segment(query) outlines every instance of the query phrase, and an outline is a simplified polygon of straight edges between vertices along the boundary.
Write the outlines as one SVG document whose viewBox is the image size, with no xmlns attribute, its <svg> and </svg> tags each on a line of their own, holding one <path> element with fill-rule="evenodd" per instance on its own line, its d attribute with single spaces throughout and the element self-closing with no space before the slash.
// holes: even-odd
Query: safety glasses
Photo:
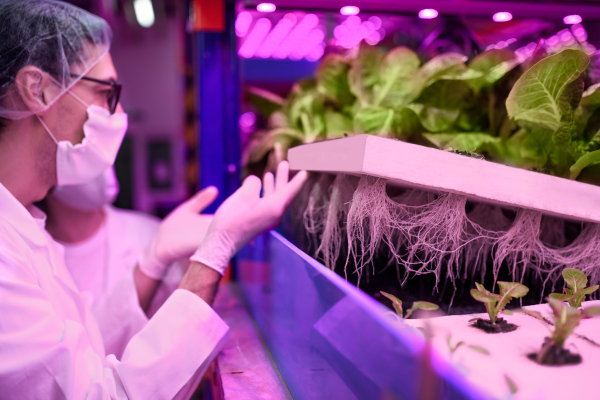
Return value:
<svg viewBox="0 0 600 400">
<path fill-rule="evenodd" d="M 104 85 L 107 85 L 111 87 L 111 89 L 107 91 L 107 96 L 106 94 L 107 102 L 111 115 L 115 113 L 117 106 L 119 102 L 122 88 L 122 84 L 117 82 L 106 81 L 88 77 L 71 74 L 71 77 L 78 78 L 82 80 L 88 81 Z"/>
<path fill-rule="evenodd" d="M 110 113 L 114 114 L 118 105 L 122 88 L 122 84 L 117 82 L 106 81 L 102 80 L 74 74 L 70 74 L 71 77 L 104 85 L 110 86 L 110 90 L 107 91 L 106 98 Z M 60 75 L 59 71 L 45 69 L 45 71 L 51 74 Z"/>
</svg>

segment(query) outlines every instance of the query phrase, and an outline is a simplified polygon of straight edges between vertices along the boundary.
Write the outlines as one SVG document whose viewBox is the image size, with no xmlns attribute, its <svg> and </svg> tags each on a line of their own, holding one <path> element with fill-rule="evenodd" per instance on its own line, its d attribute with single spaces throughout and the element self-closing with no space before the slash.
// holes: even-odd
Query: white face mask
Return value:
<svg viewBox="0 0 600 400">
<path fill-rule="evenodd" d="M 128 124 L 126 113 L 118 113 L 111 115 L 109 111 L 101 107 L 94 105 L 89 106 L 81 99 L 69 91 L 69 93 L 87 108 L 88 119 L 83 125 L 84 137 L 82 143 L 74 145 L 66 140 L 58 142 L 41 118 L 37 116 L 39 120 L 57 145 L 57 185 L 75 185 L 87 183 L 95 179 L 113 165 L 126 132 Z"/>
<path fill-rule="evenodd" d="M 110 168 L 93 180 L 87 183 L 76 185 L 72 185 L 56 186 L 52 192 L 52 196 L 68 206 L 85 211 L 91 211 L 99 209 L 114 202 L 119 192 L 119 185 L 113 168 Z"/>
</svg>

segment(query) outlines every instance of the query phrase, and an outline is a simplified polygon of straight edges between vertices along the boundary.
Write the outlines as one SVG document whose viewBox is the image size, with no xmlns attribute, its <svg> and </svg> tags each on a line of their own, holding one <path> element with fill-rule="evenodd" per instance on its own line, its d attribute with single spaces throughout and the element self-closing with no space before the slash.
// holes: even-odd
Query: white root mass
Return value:
<svg viewBox="0 0 600 400">
<path fill-rule="evenodd" d="M 567 243 L 564 220 L 545 216 L 537 211 L 518 209 L 513 222 L 498 206 L 479 203 L 473 204 L 467 214 L 467 197 L 451 193 L 433 193 L 417 189 L 407 189 L 393 196 L 388 195 L 386 180 L 369 176 L 357 177 L 340 174 L 334 177 L 321 178 L 313 187 L 304 216 L 305 228 L 315 241 L 316 255 L 332 270 L 343 252 L 347 252 L 344 269 L 346 276 L 349 272 L 357 274 L 359 283 L 365 273 L 376 274 L 374 257 L 388 257 L 388 265 L 396 265 L 400 280 L 404 283 L 411 275 L 434 274 L 437 282 L 448 281 L 455 287 L 457 280 L 474 279 L 479 273 L 481 280 L 485 276 L 488 260 L 492 260 L 494 280 L 497 280 L 501 267 L 506 266 L 513 280 L 522 282 L 526 276 L 532 274 L 554 287 L 565 267 L 577 268 L 590 277 L 590 284 L 600 284 L 600 224 L 585 223 L 581 232 L 571 244 Z M 352 259 L 355 270 L 348 271 Z"/>
</svg>

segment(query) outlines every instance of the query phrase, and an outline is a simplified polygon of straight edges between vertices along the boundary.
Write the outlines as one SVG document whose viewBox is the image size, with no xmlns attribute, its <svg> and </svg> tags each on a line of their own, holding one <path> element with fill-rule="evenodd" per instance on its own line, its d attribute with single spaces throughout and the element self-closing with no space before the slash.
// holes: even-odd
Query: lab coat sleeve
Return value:
<svg viewBox="0 0 600 400">
<path fill-rule="evenodd" d="M 148 319 L 146 315 L 139 305 L 138 295 L 133 276 L 133 269 L 130 269 L 108 292 L 105 296 L 102 296 L 92 310 L 99 326 L 105 347 L 106 354 L 113 354 L 120 360 L 128 341 L 146 325 Z"/>
<path fill-rule="evenodd" d="M 61 308 L 47 299 L 43 282 L 39 281 L 34 271 L 23 265 L 24 260 L 12 259 L 0 251 L 0 392 L 3 399 L 163 399 L 173 399 L 184 388 L 187 382 L 207 368 L 209 361 L 219 352 L 229 328 L 206 303 L 190 292 L 178 288 L 141 331 L 130 340 L 120 362 L 114 355 L 102 356 L 92 348 L 87 331 L 82 323 L 61 317 Z"/>
</svg>

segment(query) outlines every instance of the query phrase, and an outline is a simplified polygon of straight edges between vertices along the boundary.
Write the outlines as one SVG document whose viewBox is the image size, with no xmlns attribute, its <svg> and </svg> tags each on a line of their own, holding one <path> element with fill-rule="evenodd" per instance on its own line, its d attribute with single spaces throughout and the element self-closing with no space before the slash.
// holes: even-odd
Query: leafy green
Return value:
<svg viewBox="0 0 600 400">
<path fill-rule="evenodd" d="M 361 106 L 366 106 L 374 104 L 375 95 L 374 93 L 379 82 L 379 68 L 381 61 L 381 57 L 376 48 L 368 46 L 361 46 L 358 56 L 353 62 L 348 74 L 348 81 L 351 92 L 357 97 L 358 101 Z"/>
<path fill-rule="evenodd" d="M 388 52 L 383 58 L 379 70 L 379 81 L 376 87 L 376 93 L 374 99 L 374 104 L 389 107 L 397 107 L 402 104 L 407 104 L 415 98 L 417 85 L 411 79 L 406 79 L 418 71 L 420 64 L 420 59 L 413 51 L 406 47 L 398 47 Z"/>
<path fill-rule="evenodd" d="M 541 350 L 537 355 L 537 363 L 545 364 L 545 359 L 552 346 L 562 348 L 566 340 L 574 331 L 583 318 L 589 318 L 600 315 L 600 306 L 591 306 L 584 309 L 574 307 L 562 301 L 554 296 L 547 298 L 552 313 L 552 323 L 555 329 L 551 332 L 550 341 L 544 343 Z M 551 323 L 547 319 L 543 317 L 541 313 L 532 310 L 522 309 L 517 310 L 544 322 Z M 580 279 L 580 276 L 576 276 L 575 279 Z"/>
<path fill-rule="evenodd" d="M 477 91 L 490 87 L 505 75 L 520 64 L 513 52 L 507 49 L 493 49 L 477 55 L 469 64 L 470 68 L 483 74 L 481 77 L 475 78 L 468 81 L 470 86 Z"/>
<path fill-rule="evenodd" d="M 392 304 L 397 314 L 400 318 L 407 319 L 411 316 L 413 312 L 419 309 L 427 311 L 432 311 L 440 309 L 437 305 L 429 302 L 421 301 L 415 301 L 411 307 L 411 308 L 407 310 L 405 314 L 404 314 L 402 306 L 402 301 L 396 297 L 388 293 L 381 291 L 380 293 L 392 301 Z"/>
<path fill-rule="evenodd" d="M 571 307 L 579 308 L 587 295 L 594 293 L 599 288 L 598 284 L 587 288 L 588 278 L 584 273 L 578 270 L 571 268 L 565 268 L 562 272 L 563 278 L 567 287 L 564 289 L 565 293 L 563 294 L 554 293 L 550 294 L 550 298 L 556 299 L 562 301 L 567 301 Z"/>
<path fill-rule="evenodd" d="M 482 154 L 486 159 L 521 168 L 545 171 L 557 176 L 589 182 L 600 182 L 600 84 L 592 85 L 584 92 L 584 75 L 590 59 L 584 50 L 568 49 L 550 55 L 544 41 L 540 41 L 532 56 L 524 62 L 508 49 L 485 51 L 468 62 L 465 56 L 455 53 L 440 54 L 422 64 L 418 54 L 406 47 L 397 47 L 385 53 L 364 43 L 354 55 L 330 54 L 323 58 L 313 79 L 305 79 L 296 83 L 286 99 L 257 88 L 248 88 L 248 98 L 260 114 L 268 118 L 269 126 L 253 135 L 244 154 L 244 163 L 258 163 L 268 157 L 267 168 L 272 169 L 292 146 L 356 134 L 370 134 L 431 145 L 438 148 Z"/>
<path fill-rule="evenodd" d="M 505 306 L 514 298 L 520 298 L 526 295 L 529 290 L 526 286 L 516 282 L 497 282 L 501 293 L 497 294 L 489 292 L 482 284 L 476 283 L 476 289 L 471 290 L 471 296 L 476 300 L 484 303 L 491 322 L 495 324 L 499 313 L 501 313 Z"/>
<path fill-rule="evenodd" d="M 339 106 L 349 105 L 352 104 L 355 98 L 350 89 L 348 81 L 348 72 L 351 66 L 346 58 L 338 54 L 328 54 L 322 61 L 319 66 L 316 74 L 317 86 L 317 90 L 324 96 Z"/>
<path fill-rule="evenodd" d="M 554 330 L 551 337 L 553 344 L 562 348 L 566 340 L 579 324 L 582 319 L 589 313 L 593 314 L 596 313 L 598 307 L 590 307 L 591 311 L 583 311 L 566 304 L 559 300 L 552 298 L 547 298 L 552 311 L 554 326 Z"/>
<path fill-rule="evenodd" d="M 578 105 L 583 93 L 583 74 L 589 62 L 589 57 L 584 51 L 567 49 L 555 55 L 551 56 L 536 64 L 517 81 L 508 98 L 506 104 L 509 117 L 518 122 L 523 121 L 544 126 L 553 131 L 558 129 L 564 117 L 568 117 L 569 113 Z"/>
<path fill-rule="evenodd" d="M 393 132 L 394 120 L 395 113 L 393 109 L 388 109 L 377 106 L 369 106 L 361 109 L 354 117 L 354 130 L 357 132 L 367 133 L 384 136 Z"/>
<path fill-rule="evenodd" d="M 511 395 L 513 395 L 517 394 L 518 390 L 518 386 L 515 383 L 509 376 L 505 374 L 504 376 Z"/>
<path fill-rule="evenodd" d="M 486 133 L 474 132 L 467 133 L 446 133 L 424 134 L 423 136 L 431 142 L 438 148 L 446 150 L 457 150 L 465 152 L 472 152 L 479 153 L 486 150 L 489 146 L 487 145 L 496 145 L 501 142 L 500 138 L 492 136 Z"/>
<path fill-rule="evenodd" d="M 284 107 L 285 103 L 285 99 L 284 99 L 278 95 L 257 87 L 248 87 L 247 92 L 248 100 L 254 105 L 258 112 L 266 117 L 268 117 L 273 113 L 280 110 Z"/>
</svg>

